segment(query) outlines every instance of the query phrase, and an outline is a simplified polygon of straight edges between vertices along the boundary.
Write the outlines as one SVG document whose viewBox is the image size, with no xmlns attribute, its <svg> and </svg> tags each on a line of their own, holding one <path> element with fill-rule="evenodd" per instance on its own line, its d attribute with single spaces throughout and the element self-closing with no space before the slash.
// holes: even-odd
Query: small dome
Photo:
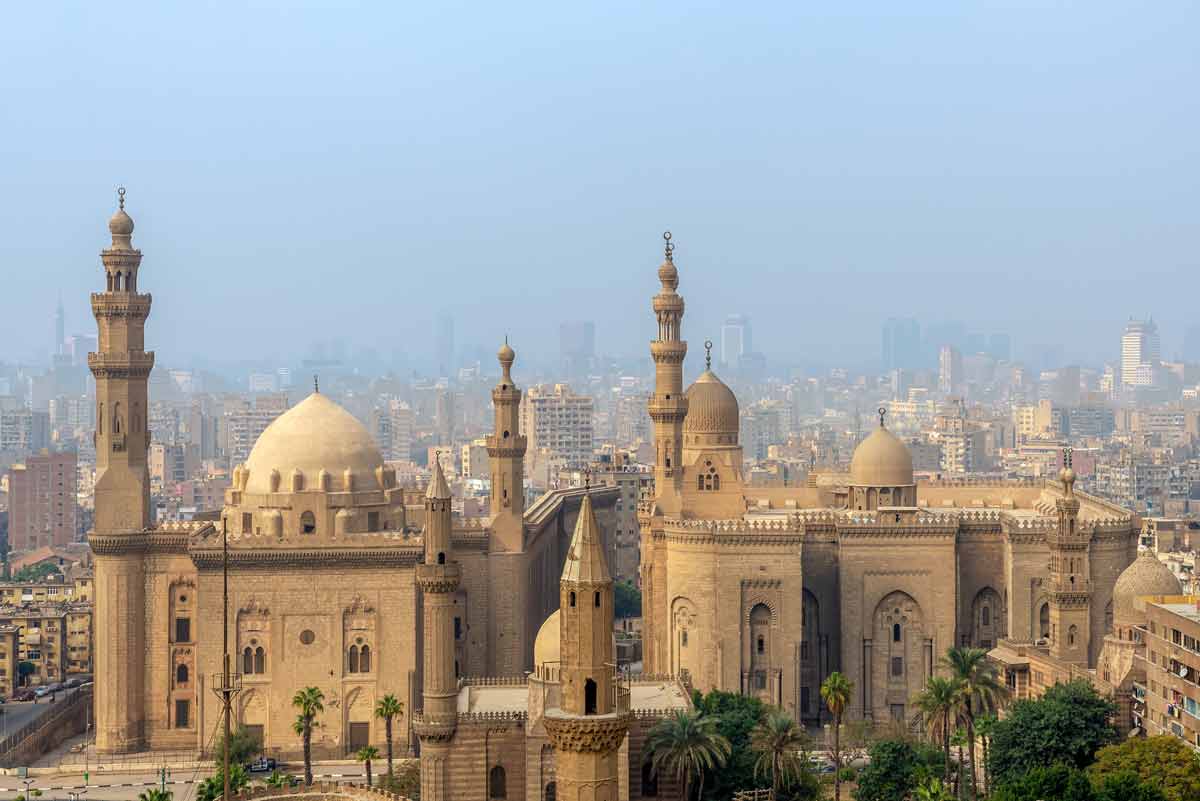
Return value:
<svg viewBox="0 0 1200 801">
<path fill-rule="evenodd" d="M 1179 595 L 1182 591 L 1180 582 L 1170 569 L 1151 552 L 1145 550 L 1118 577 L 1113 590 L 1113 616 L 1114 624 L 1122 626 L 1132 626 L 1145 623 L 1144 616 L 1144 604 L 1138 600 L 1141 596 L 1154 595 Z"/>
<path fill-rule="evenodd" d="M 534 664 L 535 668 L 547 663 L 557 667 L 560 659 L 560 610 L 555 610 L 543 623 L 536 637 L 534 647 Z"/>
<path fill-rule="evenodd" d="M 108 225 L 111 235 L 116 236 L 131 236 L 134 230 L 134 222 L 130 216 L 121 208 L 111 217 Z"/>
<path fill-rule="evenodd" d="M 365 427 L 347 411 L 324 395 L 315 392 L 271 423 L 257 440 L 246 463 L 249 474 L 245 489 L 248 494 L 267 494 L 271 492 L 271 478 L 273 471 L 290 474 L 296 470 L 307 476 L 319 476 L 318 485 L 307 489 L 320 490 L 325 476 L 352 474 L 355 487 L 362 489 L 378 489 L 377 469 L 383 466 L 383 456 Z M 289 486 L 279 488 L 285 492 L 291 490 Z"/>
<path fill-rule="evenodd" d="M 688 409 L 683 428 L 685 434 L 731 434 L 737 436 L 739 429 L 739 406 L 734 393 L 710 370 L 706 370 L 687 390 Z"/>
<path fill-rule="evenodd" d="M 500 362 L 512 362 L 515 358 L 515 353 L 506 341 L 499 349 L 497 355 Z"/>
<path fill-rule="evenodd" d="M 876 430 L 859 444 L 854 453 L 850 467 L 850 482 L 851 486 L 886 487 L 910 486 L 914 484 L 913 467 L 911 454 L 903 442 L 881 424 Z"/>
</svg>

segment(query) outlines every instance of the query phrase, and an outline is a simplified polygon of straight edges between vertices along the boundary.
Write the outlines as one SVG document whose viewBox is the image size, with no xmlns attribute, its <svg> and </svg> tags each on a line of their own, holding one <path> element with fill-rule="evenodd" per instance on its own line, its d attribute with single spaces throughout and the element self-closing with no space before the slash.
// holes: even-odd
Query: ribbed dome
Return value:
<svg viewBox="0 0 1200 801">
<path fill-rule="evenodd" d="M 1179 595 L 1182 591 L 1180 582 L 1170 569 L 1153 554 L 1148 551 L 1141 553 L 1118 577 L 1113 590 L 1113 617 L 1115 625 L 1126 626 L 1144 624 L 1144 604 L 1138 601 L 1139 596 L 1156 595 Z"/>
<path fill-rule="evenodd" d="M 304 489 L 310 491 L 319 488 L 319 476 L 323 470 L 333 478 L 333 491 L 344 490 L 342 481 L 347 471 L 351 474 L 355 490 L 378 489 L 380 485 L 376 470 L 384 465 L 382 455 L 366 428 L 347 411 L 325 396 L 315 392 L 270 424 L 256 442 L 246 463 L 249 475 L 245 491 L 251 494 L 266 494 L 271 492 L 271 475 L 274 470 L 281 476 L 291 476 L 296 469 L 303 474 Z M 291 487 L 281 483 L 278 491 L 287 492 Z"/>
<path fill-rule="evenodd" d="M 543 623 L 536 637 L 534 647 L 534 666 L 538 667 L 549 662 L 556 668 L 560 659 L 560 610 L 555 610 Z"/>
<path fill-rule="evenodd" d="M 683 429 L 685 434 L 731 434 L 737 436 L 739 429 L 739 406 L 734 393 L 710 370 L 706 370 L 687 390 L 688 409 Z"/>
<path fill-rule="evenodd" d="M 886 487 L 908 486 L 914 484 L 913 467 L 911 454 L 903 442 L 881 424 L 855 450 L 850 467 L 850 482 L 851 486 Z"/>
</svg>

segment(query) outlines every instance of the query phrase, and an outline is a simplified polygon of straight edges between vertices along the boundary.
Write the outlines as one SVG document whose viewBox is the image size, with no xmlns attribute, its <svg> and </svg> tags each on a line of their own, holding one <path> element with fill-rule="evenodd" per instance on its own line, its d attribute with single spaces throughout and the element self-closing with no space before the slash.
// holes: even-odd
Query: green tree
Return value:
<svg viewBox="0 0 1200 801">
<path fill-rule="evenodd" d="M 231 733 L 229 754 L 231 763 L 245 763 L 260 752 L 261 745 L 257 737 L 251 734 L 245 726 L 239 726 Z M 223 755 L 223 734 L 216 744 L 213 753 Z"/>
<path fill-rule="evenodd" d="M 952 678 L 958 681 L 962 704 L 961 712 L 966 729 L 971 763 L 971 778 L 972 798 L 978 798 L 975 764 L 975 718 L 980 715 L 994 713 L 1008 698 L 1009 692 L 999 676 L 996 664 L 988 659 L 986 650 L 981 648 L 964 647 L 949 649 L 941 661 L 942 667 L 947 670 Z"/>
<path fill-rule="evenodd" d="M 372 775 L 372 761 L 377 759 L 379 755 L 378 749 L 373 746 L 366 746 L 358 750 L 355 754 L 355 758 L 359 761 L 364 763 L 365 769 L 366 782 L 369 787 L 373 786 Z"/>
<path fill-rule="evenodd" d="M 298 691 L 292 699 L 292 703 L 299 711 L 297 718 L 293 724 L 293 731 L 302 738 L 305 781 L 305 785 L 312 785 L 312 772 L 311 743 L 313 729 L 320 725 L 315 718 L 324 711 L 323 706 L 324 695 L 320 689 L 310 686 Z"/>
<path fill-rule="evenodd" d="M 216 772 L 200 784 L 197 793 L 197 801 L 216 801 L 224 795 L 224 774 L 223 769 L 219 768 Z M 230 793 L 235 793 L 249 785 L 249 776 L 241 764 L 231 763 L 230 768 Z"/>
<path fill-rule="evenodd" d="M 1173 736 L 1164 735 L 1146 738 L 1129 739 L 1119 744 L 1104 747 L 1096 753 L 1096 762 L 1088 769 L 1093 781 L 1098 787 L 1107 777 L 1128 772 L 1138 776 L 1140 781 L 1157 787 L 1168 801 L 1194 801 L 1200 798 L 1200 760 L 1184 742 Z"/>
<path fill-rule="evenodd" d="M 291 786 L 291 776 L 275 768 L 264 780 L 264 784 L 269 787 L 276 788 L 281 788 Z"/>
<path fill-rule="evenodd" d="M 51 562 L 44 562 L 26 566 L 16 572 L 12 579 L 13 581 L 22 582 L 39 582 L 44 581 L 52 576 L 56 576 L 61 580 L 62 574 L 58 566 Z"/>
<path fill-rule="evenodd" d="M 841 751 L 841 721 L 846 708 L 850 702 L 853 689 L 853 684 L 840 672 L 834 671 L 821 683 L 820 694 L 833 717 L 833 735 L 834 739 L 833 752 L 835 766 L 834 779 L 834 801 L 840 801 L 842 756 Z"/>
<path fill-rule="evenodd" d="M 416 801 L 420 800 L 420 777 L 419 762 L 415 760 L 403 760 L 390 778 L 386 776 L 381 779 L 380 786 L 398 796 Z"/>
<path fill-rule="evenodd" d="M 947 773 L 943 778 L 948 782 L 949 778 L 951 730 L 956 726 L 961 714 L 963 694 L 961 681 L 957 678 L 944 676 L 935 676 L 928 681 L 925 688 L 915 699 L 927 732 L 943 748 Z"/>
<path fill-rule="evenodd" d="M 868 763 L 859 774 L 857 788 L 854 794 L 855 801 L 907 801 L 923 781 L 943 775 L 944 770 L 943 751 L 935 746 L 901 739 L 884 739 L 876 742 L 870 749 Z"/>
<path fill-rule="evenodd" d="M 731 752 L 730 742 L 717 731 L 717 717 L 680 710 L 659 722 L 648 734 L 646 744 L 651 760 L 651 768 L 656 774 L 665 771 L 673 775 L 684 787 L 684 801 L 690 801 L 693 782 L 698 782 L 697 798 L 702 798 L 706 773 L 723 768 Z"/>
<path fill-rule="evenodd" d="M 953 796 L 948 786 L 939 778 L 931 776 L 918 783 L 912 793 L 912 801 L 954 801 Z"/>
<path fill-rule="evenodd" d="M 640 590 L 630 581 L 616 581 L 614 585 L 614 618 L 623 618 L 640 617 L 642 613 L 642 596 Z"/>
<path fill-rule="evenodd" d="M 155 787 L 157 788 L 151 788 L 140 793 L 138 797 L 138 801 L 172 801 L 173 795 L 172 791 Z"/>
<path fill-rule="evenodd" d="M 769 787 L 769 783 L 755 777 L 754 766 L 756 755 L 750 745 L 751 733 L 770 708 L 755 698 L 727 692 L 711 691 L 707 694 L 693 693 L 693 704 L 698 714 L 716 719 L 716 731 L 730 743 L 730 754 L 719 772 L 705 778 L 705 796 L 712 801 L 723 801 L 739 791 L 744 790 Z"/>
<path fill-rule="evenodd" d="M 393 775 L 393 722 L 396 717 L 403 714 L 404 706 L 394 695 L 388 694 L 381 698 L 377 703 L 374 714 L 385 722 L 387 773 L 389 777 Z"/>
<path fill-rule="evenodd" d="M 1009 782 L 1034 766 L 1048 767 L 1058 763 L 1081 769 L 1091 764 L 1099 748 L 1118 742 L 1118 734 L 1110 721 L 1117 710 L 1115 705 L 1098 695 L 1087 681 L 1076 680 L 1051 686 L 1039 699 L 1018 701 L 1009 708 L 1005 717 L 997 722 L 993 728 L 988 756 L 993 780 L 997 785 Z"/>
<path fill-rule="evenodd" d="M 1166 797 L 1161 789 L 1153 784 L 1143 781 L 1134 771 L 1125 771 L 1119 773 L 1107 775 L 1096 785 L 1095 794 L 1096 801 L 1166 801 Z"/>
<path fill-rule="evenodd" d="M 767 713 L 750 733 L 750 746 L 757 755 L 754 774 L 769 777 L 777 798 L 798 779 L 804 768 L 804 755 L 808 750 L 808 738 L 802 727 L 790 716 L 778 710 Z"/>
<path fill-rule="evenodd" d="M 1051 766 L 1036 766 L 1024 773 L 999 785 L 991 796 L 991 801 L 1095 801 L 1095 793 L 1091 783 L 1083 771 L 1065 764 L 1059 763 Z"/>
</svg>

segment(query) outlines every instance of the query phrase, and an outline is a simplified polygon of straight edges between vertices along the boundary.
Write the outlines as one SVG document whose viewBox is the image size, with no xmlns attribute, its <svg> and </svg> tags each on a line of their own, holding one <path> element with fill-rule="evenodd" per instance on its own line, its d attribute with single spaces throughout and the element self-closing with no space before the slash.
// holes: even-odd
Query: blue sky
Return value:
<svg viewBox="0 0 1200 801">
<path fill-rule="evenodd" d="M 99 258 L 117 183 L 125 183 L 145 260 L 141 285 L 156 295 L 150 335 L 161 361 L 299 356 L 313 339 L 339 338 L 424 359 L 435 313 L 452 311 L 461 343 L 497 344 L 507 332 L 518 349 L 551 355 L 563 319 L 593 319 L 604 351 L 641 355 L 654 331 L 649 309 L 664 227 L 675 231 L 690 341 L 714 337 L 726 313 L 750 314 L 757 346 L 775 359 L 858 360 L 876 356 L 882 319 L 897 314 L 1012 332 L 1015 344 L 1064 342 L 1069 359 L 1115 358 L 1121 325 L 1131 315 L 1155 314 L 1169 356 L 1196 315 L 1200 181 L 1200 7 L 1193 3 L 710 3 L 496 4 L 307 2 L 23 3 L 9 6 L 0 35 L 0 241 L 0 358 L 29 357 L 49 349 L 55 296 L 64 293 L 69 331 L 93 331 L 86 293 L 101 285 Z"/>
</svg>

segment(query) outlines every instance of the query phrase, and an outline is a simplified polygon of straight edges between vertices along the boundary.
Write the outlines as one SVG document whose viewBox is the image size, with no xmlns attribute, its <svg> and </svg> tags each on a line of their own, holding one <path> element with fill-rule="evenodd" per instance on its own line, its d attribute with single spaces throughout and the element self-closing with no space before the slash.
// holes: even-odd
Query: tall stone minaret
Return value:
<svg viewBox="0 0 1200 801">
<path fill-rule="evenodd" d="M 511 370 L 516 354 L 506 341 L 498 351 L 498 360 L 502 369 L 502 377 L 492 392 L 494 408 L 494 430 L 487 440 L 491 474 L 491 503 L 493 549 L 513 552 L 523 550 L 523 520 L 524 506 L 523 461 L 528 440 L 520 432 L 520 403 L 522 394 L 513 381 Z"/>
<path fill-rule="evenodd" d="M 108 754 L 140 750 L 144 743 L 144 570 L 141 550 L 147 529 L 152 526 L 148 472 L 147 385 L 155 354 L 144 351 L 144 327 L 151 308 L 151 295 L 137 293 L 141 252 L 132 247 L 133 221 L 125 211 L 125 189 L 119 189 L 119 209 L 110 220 L 111 247 L 101 252 L 105 273 L 105 291 L 91 294 L 91 304 L 98 327 L 98 352 L 88 354 L 89 366 L 95 378 L 97 402 L 95 507 L 94 530 L 90 538 L 95 555 L 96 687 L 97 749 Z"/>
<path fill-rule="evenodd" d="M 678 272 L 673 260 L 673 246 L 670 231 L 663 234 L 665 242 L 665 258 L 658 270 L 662 290 L 653 298 L 653 307 L 657 320 L 658 332 L 650 347 L 656 370 L 655 393 L 648 403 L 649 414 L 653 422 L 656 453 L 655 462 L 655 496 L 661 510 L 668 513 L 678 513 L 680 506 L 680 482 L 682 474 L 682 430 L 687 411 L 687 402 L 683 387 L 683 362 L 687 352 L 687 343 L 681 339 L 681 323 L 684 312 L 684 300 L 677 292 Z"/>
<path fill-rule="evenodd" d="M 423 709 L 414 719 L 414 728 L 421 742 L 420 778 L 422 799 L 445 801 L 451 797 L 448 781 L 448 757 L 457 722 L 457 685 L 454 631 L 454 599 L 461 580 L 461 568 L 454 559 L 452 546 L 451 497 L 439 459 L 435 459 L 432 476 L 425 498 L 424 562 L 415 569 L 417 582 L 423 593 Z"/>
<path fill-rule="evenodd" d="M 1064 466 L 1060 474 L 1064 495 L 1056 500 L 1058 519 L 1056 528 L 1047 536 L 1050 555 L 1049 571 L 1050 575 L 1050 652 L 1055 658 L 1086 667 L 1088 663 L 1090 635 L 1090 606 L 1091 598 L 1089 552 L 1091 535 L 1081 531 L 1078 522 L 1080 503 L 1074 492 L 1075 475 L 1072 465 L 1071 449 L 1064 449 Z"/>
<path fill-rule="evenodd" d="M 556 796 L 564 801 L 616 801 L 619 792 L 618 751 L 629 727 L 629 688 L 618 683 L 613 645 L 613 583 L 606 565 L 601 537 L 589 496 L 584 496 L 560 583 L 560 655 L 561 707 L 546 710 L 543 720 L 551 743 L 556 750 Z"/>
</svg>

